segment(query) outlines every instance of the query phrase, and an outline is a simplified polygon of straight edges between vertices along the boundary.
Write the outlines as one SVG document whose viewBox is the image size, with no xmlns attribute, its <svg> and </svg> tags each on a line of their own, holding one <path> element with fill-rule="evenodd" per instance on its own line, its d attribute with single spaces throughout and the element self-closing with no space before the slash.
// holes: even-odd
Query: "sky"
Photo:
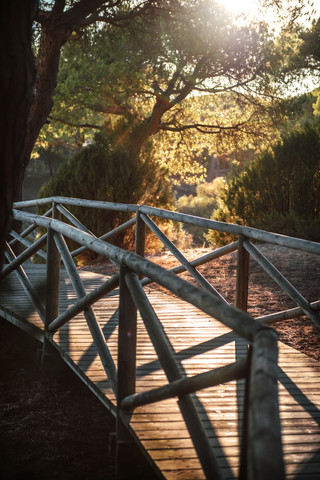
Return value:
<svg viewBox="0 0 320 480">
<path fill-rule="evenodd" d="M 243 14 L 257 18 L 258 7 L 259 5 L 259 0 L 218 0 L 224 7 L 233 13 L 237 15 L 239 14 Z M 320 0 L 309 0 L 310 3 L 314 3 L 312 8 L 315 10 L 315 16 L 318 17 L 320 16 Z M 270 8 L 266 18 L 272 23 L 273 19 L 277 15 L 276 10 Z M 310 12 L 311 6 L 307 7 L 307 11 Z M 291 0 L 291 4 L 295 4 L 294 0 Z M 263 19 L 266 19 L 265 12 Z"/>
<path fill-rule="evenodd" d="M 269 25 L 274 28 L 276 33 L 280 29 L 280 25 L 277 21 L 278 16 L 276 8 L 270 8 L 266 13 L 266 10 L 263 11 L 263 15 L 259 14 L 259 0 L 216 0 L 220 3 L 229 11 L 236 15 L 244 15 L 252 19 L 260 20 L 266 20 Z M 319 87 L 319 77 L 306 77 L 304 83 L 299 85 L 295 84 L 288 90 L 287 95 L 291 96 L 292 95 L 300 94 L 311 91 Z M 309 4 L 304 11 L 308 14 L 305 18 L 309 17 L 312 19 L 318 19 L 320 16 L 320 0 L 305 0 L 305 2 Z M 289 0 L 292 6 L 296 3 L 295 0 Z M 308 22 L 304 21 L 303 24 L 308 27 L 310 20 Z M 286 0 L 282 0 L 281 5 L 283 6 Z M 272 0 L 268 0 L 270 1 L 272 4 Z M 310 16 L 311 11 L 312 13 L 311 17 Z"/>
</svg>

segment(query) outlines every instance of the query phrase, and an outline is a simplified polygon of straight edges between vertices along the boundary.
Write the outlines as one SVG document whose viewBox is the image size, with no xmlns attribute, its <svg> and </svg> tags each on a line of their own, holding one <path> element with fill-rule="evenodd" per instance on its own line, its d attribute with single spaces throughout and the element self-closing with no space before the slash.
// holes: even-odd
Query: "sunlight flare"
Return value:
<svg viewBox="0 0 320 480">
<path fill-rule="evenodd" d="M 251 16 L 254 12 L 255 10 L 256 12 L 258 7 L 257 2 L 257 0 L 220 0 L 221 5 L 222 5 L 229 11 L 237 15 L 240 14 Z"/>
</svg>

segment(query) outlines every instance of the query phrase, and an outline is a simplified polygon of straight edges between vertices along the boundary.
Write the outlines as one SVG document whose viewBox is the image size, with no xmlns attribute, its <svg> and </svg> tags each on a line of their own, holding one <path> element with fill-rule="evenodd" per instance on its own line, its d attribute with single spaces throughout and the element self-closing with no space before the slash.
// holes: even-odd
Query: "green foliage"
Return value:
<svg viewBox="0 0 320 480">
<path fill-rule="evenodd" d="M 320 46 L 319 42 L 320 28 L 320 18 L 316 21 L 314 20 L 311 27 L 305 31 L 300 32 L 300 37 L 303 41 L 303 42 L 300 48 L 300 54 L 304 57 L 311 59 L 313 63 L 313 67 L 317 66 L 320 70 Z"/>
<path fill-rule="evenodd" d="M 160 2 L 156 14 L 133 18 L 120 28 L 117 24 L 84 31 L 81 36 L 72 35 L 62 50 L 58 80 L 50 122 L 43 129 L 39 142 L 53 144 L 62 141 L 69 145 L 92 135 L 93 130 L 108 124 L 108 136 L 112 133 L 115 143 L 123 145 L 130 151 L 139 150 L 146 140 L 152 137 L 157 144 L 157 161 L 174 175 L 183 175 L 190 181 L 202 171 L 201 165 L 192 160 L 206 146 L 217 155 L 227 155 L 246 146 L 256 150 L 270 134 L 273 126 L 268 114 L 270 105 L 262 98 L 271 98 L 268 82 L 271 42 L 266 24 L 239 25 L 218 3 L 211 0 L 189 0 L 185 1 L 168 2 L 170 14 L 166 11 L 166 2 Z M 125 4 L 121 1 L 118 9 L 125 9 Z"/>
<path fill-rule="evenodd" d="M 223 207 L 214 212 L 213 219 L 236 223 L 240 223 L 266 230 L 304 238 L 320 242 L 320 139 L 318 130 L 313 127 L 308 126 L 303 130 L 294 132 L 285 136 L 268 151 L 259 156 L 257 160 L 246 166 L 239 176 L 230 178 L 222 195 Z M 209 240 L 221 243 L 226 239 L 215 233 Z"/>
<path fill-rule="evenodd" d="M 40 197 L 57 196 L 64 196 L 112 202 L 139 204 L 147 203 L 151 205 L 166 208 L 171 208 L 171 195 L 168 183 L 163 172 L 152 163 L 147 155 L 140 158 L 133 158 L 122 148 L 111 149 L 108 140 L 101 134 L 97 134 L 93 143 L 83 149 L 70 160 L 62 165 L 54 176 L 40 191 Z M 73 214 L 91 231 L 98 236 L 114 228 L 130 218 L 130 213 L 101 210 L 77 207 L 69 207 Z M 129 247 L 134 237 L 122 236 L 117 239 L 117 245 Z"/>
<path fill-rule="evenodd" d="M 196 195 L 185 195 L 176 200 L 176 210 L 182 213 L 184 213 L 209 219 L 214 209 L 216 209 L 219 203 L 219 195 L 224 185 L 224 180 L 221 176 L 210 182 L 203 183 L 197 186 L 196 191 Z M 186 225 L 185 228 L 188 233 L 192 235 L 194 244 L 197 245 L 202 245 L 206 242 L 206 238 L 204 229 L 190 225 Z"/>
<path fill-rule="evenodd" d="M 72 157 L 71 152 L 63 146 L 57 146 L 53 147 L 49 146 L 47 149 L 39 148 L 37 154 L 33 155 L 29 163 L 27 168 L 27 172 L 29 175 L 42 177 L 47 175 L 51 177 L 57 170 L 61 163 L 65 162 Z"/>
</svg>

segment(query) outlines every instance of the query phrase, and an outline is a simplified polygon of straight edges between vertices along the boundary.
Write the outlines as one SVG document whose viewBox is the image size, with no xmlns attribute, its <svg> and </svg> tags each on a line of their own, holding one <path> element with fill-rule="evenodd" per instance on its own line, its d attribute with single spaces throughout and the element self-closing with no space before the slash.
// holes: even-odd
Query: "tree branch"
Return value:
<svg viewBox="0 0 320 480">
<path fill-rule="evenodd" d="M 61 14 L 60 19 L 60 23 L 70 24 L 77 25 L 79 21 L 91 14 L 105 3 L 107 3 L 103 0 L 81 0 L 75 4 L 70 8 L 66 11 Z"/>
<path fill-rule="evenodd" d="M 96 104 L 90 107 L 88 107 L 95 111 L 108 114 L 119 115 L 125 115 L 130 113 L 127 107 L 120 105 L 107 105 L 107 106 L 100 104 L 96 103 Z"/>
<path fill-rule="evenodd" d="M 126 14 L 110 15 L 103 15 L 98 11 L 83 20 L 79 26 L 81 27 L 85 27 L 89 25 L 98 21 L 117 26 L 127 26 L 131 20 L 140 16 L 148 14 L 154 16 L 159 12 L 163 13 L 164 9 L 152 5 L 152 1 L 148 0 L 133 8 L 130 12 Z M 120 2 L 115 2 L 115 4 L 120 4 Z"/>
<path fill-rule="evenodd" d="M 213 125 L 204 124 L 200 123 L 196 123 L 184 125 L 176 126 L 178 125 L 171 125 L 168 123 L 164 123 L 160 125 L 159 129 L 162 130 L 174 132 L 182 132 L 186 130 L 194 129 L 202 133 L 210 134 L 214 134 L 219 133 L 223 131 L 240 130 L 244 126 L 248 124 L 249 120 L 231 126 Z"/>
<path fill-rule="evenodd" d="M 59 123 L 76 128 L 90 128 L 100 130 L 102 129 L 102 127 L 98 125 L 87 123 L 82 123 L 78 124 L 71 122 L 69 122 L 60 118 L 49 116 L 48 119 L 53 121 Z"/>
<path fill-rule="evenodd" d="M 38 9 L 36 14 L 35 17 L 35 21 L 41 24 L 42 25 L 49 21 L 51 14 L 51 12 L 50 11 L 46 11 L 39 9 Z"/>
</svg>

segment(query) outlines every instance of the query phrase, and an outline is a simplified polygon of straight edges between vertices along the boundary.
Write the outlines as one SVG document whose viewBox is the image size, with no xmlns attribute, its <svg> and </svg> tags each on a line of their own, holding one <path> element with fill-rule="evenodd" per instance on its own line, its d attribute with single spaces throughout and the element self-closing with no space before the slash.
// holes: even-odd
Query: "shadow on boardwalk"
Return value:
<svg viewBox="0 0 320 480">
<path fill-rule="evenodd" d="M 2 367 L 0 377 L 0 468 L 1 478 L 8 480 L 44 480 L 58 479 L 63 480 L 117 480 L 137 478 L 150 479 L 155 478 L 137 450 L 137 474 L 116 475 L 114 457 L 108 454 L 109 433 L 115 431 L 115 419 L 77 377 L 71 370 L 47 378 L 36 367 L 36 352 L 40 344 L 19 329 L 0 319 L 0 357 Z"/>
</svg>

